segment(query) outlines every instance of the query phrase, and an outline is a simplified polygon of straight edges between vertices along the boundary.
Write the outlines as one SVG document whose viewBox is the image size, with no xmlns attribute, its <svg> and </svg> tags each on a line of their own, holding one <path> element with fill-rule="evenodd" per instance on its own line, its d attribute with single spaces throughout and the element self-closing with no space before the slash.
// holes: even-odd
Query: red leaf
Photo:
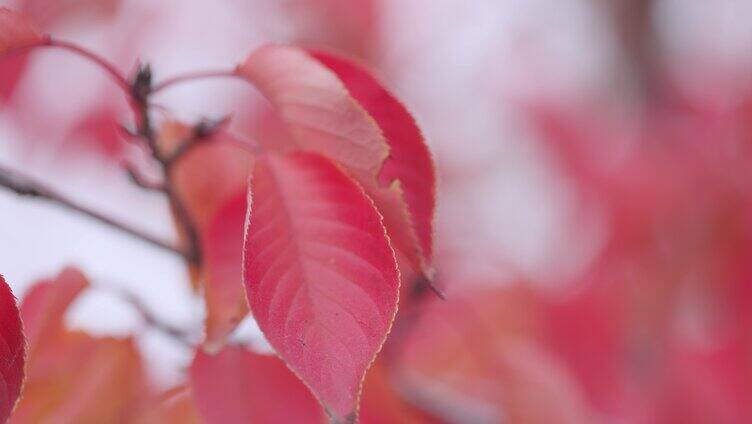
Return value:
<svg viewBox="0 0 752 424">
<path fill-rule="evenodd" d="M 41 42 L 43 38 L 42 34 L 21 14 L 5 7 L 0 7 L 0 56 L 16 49 L 26 47 Z"/>
<path fill-rule="evenodd" d="M 239 347 L 228 347 L 216 355 L 211 355 L 198 351 L 190 370 L 190 374 L 196 406 L 207 424 L 241 423 L 323 423 L 323 414 L 315 399 L 306 388 L 277 357 L 256 354 Z"/>
<path fill-rule="evenodd" d="M 401 182 L 405 198 L 425 256 L 430 260 L 432 255 L 433 219 L 434 215 L 436 182 L 435 171 L 430 153 L 420 130 L 412 116 L 402 103 L 397 99 L 375 78 L 364 68 L 344 58 L 321 52 L 312 52 L 313 57 L 336 73 L 352 96 L 357 100 L 376 121 L 383 132 L 390 149 L 390 156 L 385 162 L 380 175 L 381 183 L 387 185 L 396 179 Z"/>
<path fill-rule="evenodd" d="M 64 328 L 64 313 L 81 291 L 88 286 L 88 281 L 80 272 L 68 267 L 53 280 L 37 283 L 26 295 L 21 306 L 21 312 L 26 330 L 29 335 L 29 354 L 27 364 L 27 377 L 23 389 L 23 395 L 11 419 L 12 423 L 65 422 L 124 422 L 146 389 L 139 353 L 132 339 L 98 338 Z"/>
<path fill-rule="evenodd" d="M 88 21 L 95 19 L 112 19 L 116 16 L 122 5 L 122 0 L 59 0 L 52 2 L 45 0 L 21 0 L 19 9 L 32 18 L 33 20 L 44 28 L 47 28 L 62 21 L 70 21 L 79 22 L 84 19 Z"/>
<path fill-rule="evenodd" d="M 126 145 L 118 127 L 119 121 L 119 115 L 114 104 L 107 101 L 104 101 L 92 110 L 81 116 L 79 121 L 74 125 L 66 136 L 66 143 L 70 146 L 86 151 L 96 152 L 107 158 L 116 158 L 120 156 Z"/>
<path fill-rule="evenodd" d="M 438 423 L 440 422 L 409 404 L 398 394 L 388 376 L 388 369 L 380 359 L 373 366 L 365 380 L 362 400 L 360 410 L 360 424 L 398 423 L 407 424 L 421 424 Z"/>
<path fill-rule="evenodd" d="M 388 155 L 388 148 L 379 129 L 365 112 L 352 98 L 336 75 L 301 49 L 286 46 L 270 45 L 259 48 L 236 70 L 239 75 L 258 87 L 279 111 L 299 147 L 317 151 L 334 159 L 350 168 L 358 175 L 377 175 Z"/>
<path fill-rule="evenodd" d="M 243 191 L 224 205 L 209 223 L 203 238 L 205 277 L 204 285 L 207 313 L 205 325 L 206 333 L 205 347 L 211 351 L 221 346 L 226 338 L 248 312 L 248 308 L 242 281 L 242 265 L 243 231 L 247 208 L 247 191 Z"/>
<path fill-rule="evenodd" d="M 173 182 L 200 231 L 204 229 L 222 205 L 242 191 L 246 191 L 250 157 L 249 153 L 223 139 L 222 134 L 216 134 L 210 142 L 204 142 L 188 151 L 171 169 Z M 176 121 L 168 121 L 160 129 L 159 144 L 163 154 L 168 154 L 176 149 L 192 133 L 192 127 Z"/>
<path fill-rule="evenodd" d="M 399 278 L 393 253 L 378 214 L 370 200 L 356 184 L 328 160 L 315 154 L 296 153 L 285 156 L 272 156 L 259 160 L 254 170 L 251 188 L 253 203 L 250 211 L 245 243 L 244 276 L 250 307 L 261 329 L 276 351 L 312 390 L 336 420 L 350 422 L 356 418 L 361 386 L 366 370 L 380 349 L 389 331 L 397 309 Z"/>
<path fill-rule="evenodd" d="M 533 292 L 520 284 L 501 287 L 487 287 L 455 292 L 446 302 L 438 301 L 426 305 L 400 348 L 398 361 L 401 371 L 401 391 L 424 409 L 450 421 L 536 423 L 576 423 L 591 422 L 589 408 L 577 383 L 557 357 L 551 355 L 535 342 L 536 318 L 539 306 Z"/>
<path fill-rule="evenodd" d="M 380 129 L 372 117 L 349 93 L 336 74 L 304 51 L 296 48 L 272 45 L 260 48 L 236 69 L 237 74 L 258 87 L 277 109 L 282 119 L 286 123 L 298 149 L 311 150 L 326 156 L 344 166 L 364 188 L 383 216 L 385 226 L 395 249 L 407 258 L 411 266 L 422 273 L 431 276 L 430 267 L 423 252 L 399 180 L 385 188 L 379 182 L 379 175 L 383 165 L 389 154 L 389 148 Z"/>
<path fill-rule="evenodd" d="M 4 103 L 5 102 L 12 97 L 27 68 L 29 56 L 28 54 L 19 54 L 14 56 L 0 58 L 0 102 Z"/>
<path fill-rule="evenodd" d="M 378 49 L 381 10 L 384 2 L 380 0 L 293 0 L 284 3 L 288 9 L 288 13 L 293 19 L 289 26 L 296 31 L 295 43 L 303 45 L 325 45 L 362 56 L 373 55 Z"/>
<path fill-rule="evenodd" d="M 26 344 L 24 338 L 21 321 L 15 298 L 4 278 L 0 275 L 0 317 L 2 324 L 0 328 L 0 381 L 2 389 L 0 393 L 0 422 L 6 422 L 19 397 L 24 377 L 25 349 Z"/>
<path fill-rule="evenodd" d="M 133 339 L 95 338 L 80 332 L 66 331 L 57 337 L 54 343 L 29 357 L 27 372 L 28 376 L 23 389 L 23 395 L 11 419 L 12 424 L 49 422 L 72 423 L 107 423 L 126 422 L 146 390 L 146 385 L 137 348 Z"/>
<path fill-rule="evenodd" d="M 73 268 L 66 268 L 53 280 L 44 280 L 34 285 L 25 296 L 21 305 L 21 311 L 31 356 L 42 345 L 51 342 L 63 329 L 63 317 L 69 306 L 76 298 L 89 284 L 84 275 L 79 271 Z"/>
<path fill-rule="evenodd" d="M 137 417 L 133 420 L 132 424 L 159 424 L 163 423 L 198 424 L 202 424 L 203 422 L 199 415 L 190 386 L 182 384 L 157 394 L 152 400 L 151 398 L 139 412 Z"/>
<path fill-rule="evenodd" d="M 210 221 L 221 207 L 240 192 L 247 192 L 247 182 L 251 158 L 248 152 L 228 142 L 222 134 L 218 134 L 209 142 L 201 143 L 185 153 L 171 169 L 170 177 L 175 190 L 182 199 L 202 238 Z M 160 127 L 158 144 L 163 155 L 170 155 L 192 133 L 191 126 L 175 121 L 167 121 Z M 201 277 L 200 270 L 189 267 L 194 290 L 198 288 Z M 179 237 L 184 238 L 182 233 Z"/>
</svg>

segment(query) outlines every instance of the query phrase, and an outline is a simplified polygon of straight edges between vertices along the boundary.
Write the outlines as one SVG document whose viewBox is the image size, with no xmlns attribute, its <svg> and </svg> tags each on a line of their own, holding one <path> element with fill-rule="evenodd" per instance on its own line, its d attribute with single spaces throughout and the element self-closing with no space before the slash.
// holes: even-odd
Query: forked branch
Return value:
<svg viewBox="0 0 752 424">
<path fill-rule="evenodd" d="M 189 252 L 168 242 L 159 239 L 125 223 L 116 220 L 81 204 L 71 199 L 35 180 L 0 165 L 0 187 L 3 187 L 20 195 L 34 197 L 54 203 L 87 216 L 108 226 L 167 251 L 175 253 L 184 258 L 189 259 Z"/>
</svg>

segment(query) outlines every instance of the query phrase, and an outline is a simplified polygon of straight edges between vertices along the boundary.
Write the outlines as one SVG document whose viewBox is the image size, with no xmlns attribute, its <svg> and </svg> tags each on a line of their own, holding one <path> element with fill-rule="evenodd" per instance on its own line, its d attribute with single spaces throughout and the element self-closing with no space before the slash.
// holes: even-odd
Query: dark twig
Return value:
<svg viewBox="0 0 752 424">
<path fill-rule="evenodd" d="M 0 186 L 4 187 L 20 195 L 34 197 L 52 202 L 77 212 L 94 219 L 110 227 L 118 230 L 146 242 L 163 249 L 180 255 L 185 258 L 189 258 L 189 253 L 167 242 L 145 233 L 139 230 L 80 204 L 70 199 L 48 187 L 30 178 L 4 167 L 0 166 Z"/>
<path fill-rule="evenodd" d="M 195 348 L 195 344 L 190 333 L 182 329 L 160 320 L 142 301 L 130 292 L 120 289 L 111 290 L 120 298 L 133 307 L 143 320 L 149 327 L 162 333 L 186 347 L 192 350 Z"/>
<path fill-rule="evenodd" d="M 176 220 L 181 228 L 183 235 L 187 238 L 188 242 L 189 254 L 187 258 L 190 263 L 200 267 L 202 255 L 199 235 L 188 210 L 180 196 L 175 189 L 175 185 L 172 177 L 169 172 L 166 175 L 165 193 L 166 193 Z"/>
<path fill-rule="evenodd" d="M 149 98 L 153 91 L 152 84 L 152 73 L 149 65 L 141 65 L 131 83 L 131 94 L 137 122 L 137 133 L 147 144 L 151 151 L 153 159 L 158 162 L 162 170 L 164 181 L 162 191 L 166 194 L 177 223 L 179 232 L 187 238 L 187 254 L 186 258 L 191 265 L 199 266 L 201 262 L 200 240 L 197 228 L 187 208 L 175 187 L 172 170 L 174 163 L 164 156 L 159 145 L 149 112 Z"/>
<path fill-rule="evenodd" d="M 166 167 L 169 168 L 185 155 L 198 145 L 211 139 L 214 134 L 229 123 L 231 116 L 226 116 L 218 120 L 202 119 L 199 123 L 195 125 L 190 136 L 180 144 L 170 156 L 164 159 Z"/>
<path fill-rule="evenodd" d="M 163 248 L 179 253 L 193 265 L 200 265 L 201 260 L 200 243 L 198 232 L 186 207 L 174 186 L 171 169 L 179 158 L 198 143 L 207 139 L 227 121 L 202 121 L 195 129 L 193 136 L 182 145 L 170 157 L 165 157 L 161 151 L 150 115 L 150 97 L 153 93 L 182 82 L 198 79 L 220 77 L 236 77 L 234 70 L 205 71 L 181 75 L 170 78 L 155 86 L 153 85 L 151 69 L 148 64 L 140 66 L 130 82 L 113 64 L 102 57 L 76 44 L 46 36 L 42 40 L 36 43 L 13 50 L 7 54 L 20 54 L 38 48 L 55 48 L 68 51 L 98 66 L 110 75 L 127 96 L 136 118 L 136 130 L 132 131 L 123 126 L 120 128 L 129 139 L 138 138 L 145 141 L 154 159 L 160 164 L 164 177 L 164 184 L 158 187 L 148 182 L 132 169 L 127 169 L 128 174 L 135 183 L 141 187 L 160 190 L 167 195 L 181 234 L 187 238 L 188 244 L 187 249 L 180 249 L 142 233 L 135 229 L 112 220 L 95 211 L 90 210 L 27 178 L 23 178 L 8 170 L 2 170 L 0 183 L 18 193 L 47 199 L 58 203 Z"/>
<path fill-rule="evenodd" d="M 100 56 L 73 43 L 51 38 L 48 35 L 39 47 L 46 47 L 62 49 L 73 53 L 87 60 L 100 67 L 111 76 L 121 89 L 127 92 L 130 88 L 129 84 L 121 72 L 111 63 Z"/>
<path fill-rule="evenodd" d="M 127 162 L 123 164 L 123 168 L 127 174 L 130 180 L 137 186 L 145 190 L 158 192 L 163 193 L 165 192 L 165 187 L 163 183 L 150 181 L 145 177 L 136 169 L 134 165 Z"/>
<path fill-rule="evenodd" d="M 181 83 L 203 79 L 218 78 L 228 78 L 237 77 L 234 70 L 212 70 L 210 71 L 201 71 L 188 73 L 179 75 L 169 78 L 154 86 L 151 94 L 159 92 Z"/>
</svg>

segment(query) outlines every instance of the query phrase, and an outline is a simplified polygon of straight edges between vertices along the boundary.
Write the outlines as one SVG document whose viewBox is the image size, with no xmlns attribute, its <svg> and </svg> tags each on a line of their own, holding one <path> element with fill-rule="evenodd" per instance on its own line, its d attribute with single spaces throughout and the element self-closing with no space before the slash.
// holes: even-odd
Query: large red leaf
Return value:
<svg viewBox="0 0 752 424">
<path fill-rule="evenodd" d="M 13 50 L 36 44 L 43 40 L 42 34 L 21 14 L 5 7 L 0 7 L 0 56 Z"/>
<path fill-rule="evenodd" d="M 19 397 L 24 377 L 25 343 L 19 311 L 15 298 L 4 278 L 0 274 L 0 318 L 1 322 L 0 329 L 0 422 L 5 422 L 13 409 Z"/>
<path fill-rule="evenodd" d="M 291 47 L 271 45 L 258 49 L 236 70 L 237 74 L 252 83 L 270 100 L 287 126 L 296 148 L 318 152 L 334 160 L 345 167 L 363 187 L 383 216 L 385 226 L 395 249 L 406 257 L 412 267 L 423 274 L 430 275 L 430 267 L 424 253 L 404 197 L 401 182 L 397 180 L 385 187 L 378 181 L 382 167 L 389 154 L 389 147 L 376 121 L 351 95 L 335 73 L 303 50 Z"/>
<path fill-rule="evenodd" d="M 322 52 L 312 52 L 313 57 L 336 73 L 352 96 L 357 100 L 376 121 L 383 132 L 390 149 L 390 156 L 385 162 L 380 175 L 381 184 L 389 184 L 396 179 L 401 182 L 407 204 L 424 253 L 429 261 L 432 255 L 433 222 L 435 203 L 436 177 L 432 159 L 421 132 L 414 119 L 405 106 L 386 89 L 377 79 L 361 66 L 344 58 Z"/>
<path fill-rule="evenodd" d="M 191 382 L 197 408 L 207 424 L 242 423 L 272 424 L 277 423 L 324 423 L 323 414 L 315 399 L 305 387 L 278 358 L 253 353 L 241 347 L 227 347 L 216 355 L 210 355 L 199 350 L 190 369 Z"/>
<path fill-rule="evenodd" d="M 358 185 L 323 156 L 307 153 L 296 153 L 285 156 L 269 156 L 258 161 L 253 173 L 251 188 L 252 199 L 245 241 L 244 276 L 250 307 L 261 329 L 276 351 L 312 390 L 336 421 L 351 422 L 356 418 L 361 383 L 367 369 L 384 342 L 396 314 L 399 285 L 399 277 L 394 256 L 377 211 Z"/>
<path fill-rule="evenodd" d="M 247 190 L 244 190 L 221 207 L 207 227 L 202 240 L 204 257 L 204 293 L 207 311 L 205 326 L 206 336 L 205 347 L 210 350 L 214 350 L 221 346 L 227 337 L 248 312 L 248 307 L 242 280 L 242 266 L 243 232 L 247 208 Z"/>
</svg>

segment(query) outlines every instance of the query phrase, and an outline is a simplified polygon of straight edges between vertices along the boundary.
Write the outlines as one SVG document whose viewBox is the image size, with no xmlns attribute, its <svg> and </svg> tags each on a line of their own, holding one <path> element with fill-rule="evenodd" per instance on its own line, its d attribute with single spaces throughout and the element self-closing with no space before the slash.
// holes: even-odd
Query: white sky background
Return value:
<svg viewBox="0 0 752 424">
<path fill-rule="evenodd" d="M 466 182 L 441 187 L 439 235 L 452 240 L 468 259 L 467 275 L 495 269 L 495 260 L 503 257 L 520 269 L 546 279 L 553 250 L 573 236 L 565 224 L 574 210 L 577 197 L 552 169 L 508 101 L 521 95 L 551 92 L 563 97 L 586 96 L 609 85 L 610 36 L 584 0 L 475 0 L 389 0 L 383 26 L 382 76 L 418 117 L 441 168 L 483 170 Z M 201 328 L 202 303 L 191 295 L 183 264 L 178 258 L 52 204 L 17 197 L 0 189 L 0 269 L 19 298 L 37 278 L 55 275 L 65 264 L 77 265 L 96 285 L 122 287 L 135 294 L 162 319 L 180 327 Z M 287 40 L 294 34 L 284 17 L 273 12 L 280 3 L 257 0 L 250 2 L 257 18 L 249 21 L 246 4 L 240 14 L 233 1 L 127 0 L 122 19 L 107 28 L 63 27 L 57 33 L 112 58 L 113 47 L 133 42 L 123 35 L 123 24 L 151 9 L 159 13 L 141 40 L 140 56 L 156 68 L 157 78 L 180 71 L 231 67 L 261 42 Z M 118 167 L 83 158 L 76 162 L 60 163 L 55 144 L 38 143 L 32 150 L 15 129 L 13 119 L 0 110 L 0 162 L 36 176 L 85 204 L 165 238 L 173 237 L 165 200 L 131 186 Z M 718 63 L 752 62 L 752 3 L 741 1 L 663 0 L 658 18 L 665 28 L 666 43 L 679 58 L 703 50 Z M 39 126 L 64 127 L 101 90 L 117 90 L 89 66 L 46 51 L 35 56 L 30 76 L 23 83 L 24 97 L 40 102 L 54 112 Z M 112 296 L 100 292 L 84 295 L 67 316 L 72 325 L 100 334 L 127 334 L 143 326 L 135 312 Z M 238 95 L 237 83 L 213 82 L 190 85 L 168 93 L 162 100 L 182 117 L 221 116 L 230 111 L 227 99 Z M 192 354 L 159 335 L 149 331 L 140 341 L 155 374 L 164 384 L 175 381 Z M 580 260 L 569 264 L 573 273 L 597 246 L 603 224 L 594 218 L 592 228 L 577 235 L 581 242 L 572 247 Z"/>
</svg>

